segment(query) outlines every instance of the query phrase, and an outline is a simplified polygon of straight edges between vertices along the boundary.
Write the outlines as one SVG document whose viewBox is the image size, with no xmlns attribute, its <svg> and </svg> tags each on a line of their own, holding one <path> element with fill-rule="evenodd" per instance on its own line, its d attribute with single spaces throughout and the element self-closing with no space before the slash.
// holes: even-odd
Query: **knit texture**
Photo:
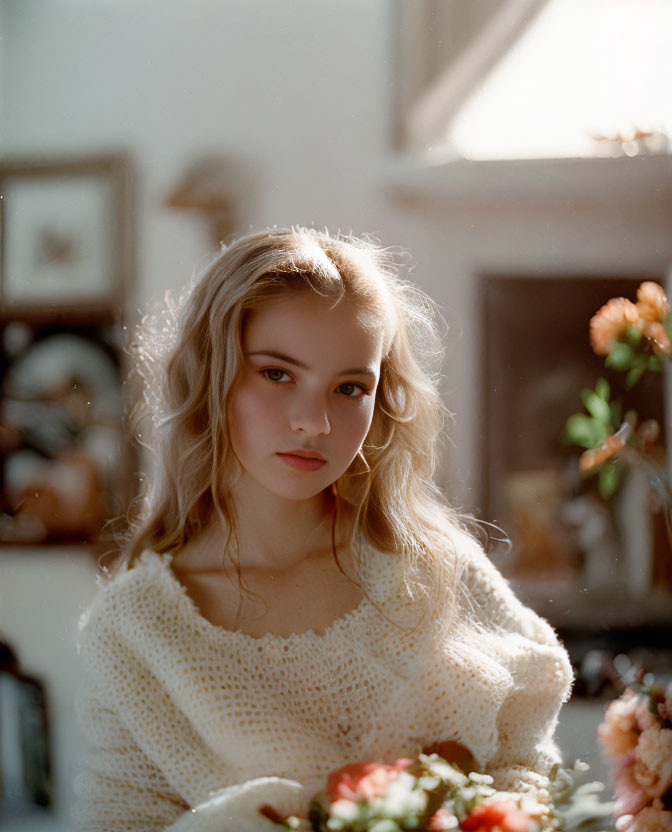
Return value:
<svg viewBox="0 0 672 832">
<path fill-rule="evenodd" d="M 412 756 L 435 742 L 455 740 L 466 746 L 500 789 L 532 789 L 543 798 L 549 769 L 560 757 L 553 736 L 561 704 L 568 699 L 573 676 L 568 657 L 549 624 L 517 600 L 506 581 L 472 539 L 459 536 L 459 555 L 465 565 L 455 615 L 448 628 L 429 615 L 410 633 L 395 624 L 405 618 L 414 624 L 423 601 L 410 599 L 398 567 L 401 560 L 367 547 L 359 573 L 370 596 L 320 634 L 310 631 L 283 638 L 270 633 L 260 638 L 214 626 L 202 617 L 171 569 L 171 556 L 145 551 L 136 565 L 105 584 L 81 623 L 79 643 L 83 672 L 77 703 L 78 716 L 89 743 L 89 752 L 75 783 L 77 802 L 73 817 L 77 830 L 114 832 L 263 830 L 272 826 L 255 812 L 258 806 L 270 802 L 281 811 L 304 812 L 330 771 L 352 762 Z"/>
</svg>

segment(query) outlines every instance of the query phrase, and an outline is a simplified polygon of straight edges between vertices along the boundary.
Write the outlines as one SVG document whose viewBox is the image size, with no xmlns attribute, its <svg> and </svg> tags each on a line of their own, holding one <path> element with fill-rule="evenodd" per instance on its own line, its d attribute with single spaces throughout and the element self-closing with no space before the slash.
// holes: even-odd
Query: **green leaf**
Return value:
<svg viewBox="0 0 672 832">
<path fill-rule="evenodd" d="M 611 403 L 610 407 L 611 411 L 611 424 L 614 426 L 620 426 L 622 420 L 623 408 L 622 401 L 616 400 Z"/>
<path fill-rule="evenodd" d="M 641 332 L 638 327 L 633 324 L 631 324 L 626 332 L 626 337 L 627 341 L 631 346 L 636 347 L 641 343 L 643 337 Z"/>
<path fill-rule="evenodd" d="M 606 439 L 608 434 L 604 424 L 584 414 L 577 413 L 570 416 L 567 420 L 565 427 L 566 433 L 571 442 L 584 448 L 591 449 L 600 447 Z"/>
<path fill-rule="evenodd" d="M 582 397 L 583 403 L 593 418 L 607 426 L 610 421 L 610 408 L 606 401 L 593 391 L 582 391 Z"/>
<path fill-rule="evenodd" d="M 628 372 L 626 376 L 625 385 L 626 390 L 631 390 L 639 380 L 643 374 L 646 368 L 646 364 L 633 367 Z"/>
<path fill-rule="evenodd" d="M 657 356 L 650 356 L 648 360 L 647 369 L 654 372 L 657 372 L 661 370 L 661 362 Z"/>
<path fill-rule="evenodd" d="M 601 496 L 605 499 L 610 499 L 617 489 L 620 479 L 620 466 L 616 464 L 612 463 L 606 465 L 600 469 L 598 477 L 598 485 Z"/>
<path fill-rule="evenodd" d="M 594 394 L 593 390 L 589 388 L 584 388 L 581 390 L 580 397 L 582 402 L 585 406 L 588 398 Z"/>
<path fill-rule="evenodd" d="M 601 377 L 596 381 L 595 388 L 595 393 L 602 399 L 606 402 L 610 401 L 609 400 L 610 392 L 610 386 L 606 378 Z"/>
<path fill-rule="evenodd" d="M 625 371 L 630 367 L 633 356 L 633 350 L 629 345 L 621 342 L 615 342 L 605 361 L 605 365 L 609 368 L 618 371 Z"/>
<path fill-rule="evenodd" d="M 637 411 L 633 409 L 629 409 L 625 414 L 622 421 L 628 422 L 634 430 L 637 424 L 638 420 L 638 415 Z"/>
<path fill-rule="evenodd" d="M 389 819 L 385 819 L 374 823 L 372 826 L 368 827 L 370 832 L 402 832 L 401 827 L 393 820 Z"/>
</svg>

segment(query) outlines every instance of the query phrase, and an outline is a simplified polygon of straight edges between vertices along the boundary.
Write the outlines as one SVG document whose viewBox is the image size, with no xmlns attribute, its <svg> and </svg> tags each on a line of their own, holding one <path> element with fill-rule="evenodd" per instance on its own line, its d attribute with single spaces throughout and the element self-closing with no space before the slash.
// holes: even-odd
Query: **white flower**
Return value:
<svg viewBox="0 0 672 832">
<path fill-rule="evenodd" d="M 381 810 L 389 817 L 398 817 L 413 812 L 421 812 L 426 808 L 427 796 L 422 790 L 412 790 L 416 778 L 405 772 L 401 772 L 400 776 L 388 785 L 385 795 L 381 800 Z"/>
<path fill-rule="evenodd" d="M 487 786 L 491 785 L 494 781 L 493 777 L 489 775 L 476 772 L 472 772 L 469 774 L 469 778 L 472 782 L 487 785 Z"/>
<path fill-rule="evenodd" d="M 352 801 L 344 799 L 340 799 L 331 804 L 330 809 L 330 814 L 345 823 L 343 824 L 352 822 L 357 818 L 359 811 L 357 804 Z"/>
</svg>

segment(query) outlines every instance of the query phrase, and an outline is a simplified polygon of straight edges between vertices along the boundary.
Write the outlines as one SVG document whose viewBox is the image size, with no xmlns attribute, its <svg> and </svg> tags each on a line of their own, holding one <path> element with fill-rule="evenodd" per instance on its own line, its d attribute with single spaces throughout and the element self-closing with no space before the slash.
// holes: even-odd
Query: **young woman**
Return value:
<svg viewBox="0 0 672 832">
<path fill-rule="evenodd" d="M 437 388 L 437 360 L 441 351 L 430 300 L 400 276 L 387 253 L 369 241 L 296 228 L 269 229 L 243 237 L 221 251 L 162 322 L 140 329 L 137 344 L 156 430 L 155 474 L 117 568 L 82 623 L 80 645 L 84 670 L 78 711 L 92 747 L 76 783 L 79 830 L 236 830 L 273 828 L 256 810 L 269 803 L 282 813 L 302 813 L 331 770 L 352 762 L 397 759 L 430 748 L 493 775 L 496 788 L 532 790 L 543 799 L 549 769 L 560 758 L 552 737 L 560 707 L 568 697 L 573 674 L 566 653 L 549 625 L 517 600 L 462 518 L 445 504 L 432 479 L 444 411 Z"/>
</svg>

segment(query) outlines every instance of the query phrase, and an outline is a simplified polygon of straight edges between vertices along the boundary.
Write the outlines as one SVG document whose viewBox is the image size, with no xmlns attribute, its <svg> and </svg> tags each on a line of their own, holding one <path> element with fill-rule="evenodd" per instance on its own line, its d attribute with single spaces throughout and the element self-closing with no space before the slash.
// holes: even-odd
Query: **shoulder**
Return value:
<svg viewBox="0 0 672 832">
<path fill-rule="evenodd" d="M 519 679 L 534 679 L 538 689 L 552 690 L 560 693 L 565 700 L 569 694 L 574 675 L 567 651 L 550 624 L 531 608 L 522 603 L 515 594 L 509 583 L 475 539 L 463 542 L 459 594 L 461 609 L 462 633 L 466 641 L 480 646 L 497 657 Z"/>
<path fill-rule="evenodd" d="M 163 609 L 177 608 L 177 604 L 171 602 L 175 597 L 174 580 L 170 576 L 169 555 L 163 555 L 147 550 L 140 557 L 134 566 L 125 568 L 111 578 L 100 578 L 99 589 L 93 602 L 80 618 L 78 629 L 78 646 L 80 654 L 85 658 L 93 651 L 112 652 L 121 644 L 131 640 L 139 641 L 150 636 L 152 630 L 161 622 Z"/>
<path fill-rule="evenodd" d="M 531 608 L 522 603 L 513 590 L 508 580 L 504 576 L 475 539 L 464 532 L 462 537 L 460 575 L 460 586 L 462 602 L 479 623 L 498 631 L 514 632 L 541 644 L 555 645 L 559 644 L 557 636 L 551 625 Z"/>
</svg>

